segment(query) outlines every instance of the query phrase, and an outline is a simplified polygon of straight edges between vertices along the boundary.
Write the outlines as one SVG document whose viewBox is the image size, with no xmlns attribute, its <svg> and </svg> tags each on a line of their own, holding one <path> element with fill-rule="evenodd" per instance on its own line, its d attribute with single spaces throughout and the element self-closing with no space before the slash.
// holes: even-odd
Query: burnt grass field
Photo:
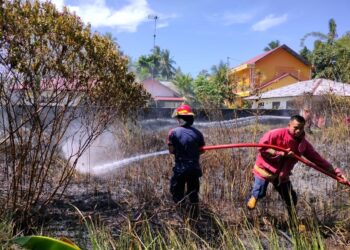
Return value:
<svg viewBox="0 0 350 250">
<path fill-rule="evenodd" d="M 177 207 L 172 201 L 169 192 L 169 182 L 174 159 L 172 155 L 165 154 L 140 160 L 100 175 L 84 174 L 77 172 L 63 196 L 56 198 L 42 210 L 35 212 L 30 226 L 22 230 L 23 234 L 38 234 L 70 238 L 83 249 L 350 249 L 350 188 L 336 183 L 336 181 L 302 164 L 298 164 L 293 171 L 291 179 L 299 198 L 296 223 L 306 225 L 306 230 L 302 232 L 293 231 L 288 219 L 285 207 L 278 195 L 270 185 L 266 198 L 260 201 L 254 211 L 249 211 L 244 207 L 253 182 L 251 170 L 255 160 L 256 148 L 209 150 L 201 158 L 203 173 L 201 180 L 200 201 L 200 216 L 194 220 L 190 218 L 186 209 Z M 114 155 L 120 159 L 142 154 L 166 150 L 166 139 L 169 128 L 175 126 L 175 123 L 159 121 L 156 127 L 137 124 L 118 125 L 114 132 L 117 146 L 106 149 L 106 155 Z M 322 130 L 314 128 L 312 134 L 306 135 L 321 155 L 343 170 L 349 176 L 350 149 L 349 127 L 331 126 Z M 288 120 L 281 120 L 272 125 L 257 123 L 238 125 L 220 123 L 210 126 L 198 123 L 197 127 L 203 132 L 207 145 L 249 142 L 257 142 L 263 133 L 273 128 L 286 126 Z M 90 151 L 91 157 L 95 153 Z"/>
<path fill-rule="evenodd" d="M 236 237 L 232 244 L 238 247 L 242 245 L 248 249 L 271 249 L 274 244 L 287 249 L 297 248 L 290 232 L 285 208 L 277 193 L 270 188 L 267 197 L 259 203 L 256 210 L 248 211 L 244 206 L 252 184 L 251 169 L 255 161 L 256 148 L 243 148 L 208 151 L 202 156 L 201 162 L 204 174 L 201 179 L 200 204 L 200 217 L 195 220 L 189 219 L 186 209 L 180 209 L 172 202 L 168 187 L 173 163 L 173 156 L 167 154 L 141 160 L 99 176 L 77 173 L 75 177 L 62 198 L 55 200 L 50 204 L 37 222 L 37 227 L 31 230 L 43 230 L 50 235 L 69 237 L 82 246 L 90 248 L 91 235 L 86 225 L 87 221 L 95 226 L 95 231 L 102 233 L 106 239 L 120 241 L 120 237 L 129 238 L 130 242 L 143 240 L 147 243 L 147 237 L 156 238 L 159 233 L 166 240 L 171 241 L 170 232 L 174 233 L 179 241 L 191 243 L 191 248 L 225 248 L 223 237 L 224 232 L 232 234 Z M 347 249 L 350 245 L 350 237 L 349 188 L 338 184 L 332 179 L 298 163 L 291 178 L 299 197 L 297 209 L 299 222 L 305 224 L 308 229 L 302 234 L 311 234 L 312 239 L 316 226 L 325 248 Z M 157 128 L 143 128 L 138 125 L 127 125 L 117 131 L 119 157 L 124 158 L 140 154 L 155 152 L 166 149 L 165 140 L 169 128 L 176 124 L 164 124 Z M 272 128 L 287 125 L 284 120 L 278 124 L 270 125 L 253 124 L 242 126 L 215 125 L 210 127 L 198 126 L 204 133 L 207 145 L 247 142 L 257 142 L 263 133 Z M 348 173 L 349 155 L 349 143 L 345 130 L 341 133 L 336 132 L 334 127 L 321 130 L 314 129 L 313 134 L 306 135 L 321 154 Z M 131 248 L 139 246 L 147 248 L 145 243 L 129 243 Z M 187 235 L 190 230 L 194 235 Z M 239 239 L 241 243 L 233 243 Z"/>
</svg>

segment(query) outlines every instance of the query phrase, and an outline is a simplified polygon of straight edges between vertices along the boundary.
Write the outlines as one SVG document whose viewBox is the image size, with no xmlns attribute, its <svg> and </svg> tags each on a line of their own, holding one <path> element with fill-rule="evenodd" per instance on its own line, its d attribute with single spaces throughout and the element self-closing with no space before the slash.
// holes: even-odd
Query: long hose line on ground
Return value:
<svg viewBox="0 0 350 250">
<path fill-rule="evenodd" d="M 262 147 L 269 148 L 285 152 L 288 152 L 288 150 L 284 148 L 277 146 L 268 144 L 248 143 L 239 143 L 235 144 L 229 144 L 215 145 L 205 146 L 201 148 L 205 151 L 210 150 L 223 149 L 232 148 L 253 147 Z M 327 171 L 306 159 L 294 154 L 294 156 L 297 160 L 314 169 L 328 176 L 345 185 L 350 186 L 350 181 L 347 181 L 337 176 L 336 174 L 327 172 Z"/>
</svg>

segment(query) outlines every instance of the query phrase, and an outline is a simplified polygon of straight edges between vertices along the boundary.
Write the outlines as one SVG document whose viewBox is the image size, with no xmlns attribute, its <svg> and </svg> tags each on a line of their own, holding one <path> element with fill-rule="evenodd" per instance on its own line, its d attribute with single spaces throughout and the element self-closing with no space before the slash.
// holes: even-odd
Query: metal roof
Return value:
<svg viewBox="0 0 350 250">
<path fill-rule="evenodd" d="M 165 81 L 161 80 L 160 82 L 159 80 L 159 83 L 171 90 L 177 94 L 180 95 L 180 92 L 178 88 L 174 83 L 169 81 Z"/>
<path fill-rule="evenodd" d="M 276 89 L 265 92 L 258 96 L 252 96 L 245 98 L 246 100 L 263 99 L 282 97 L 292 97 L 301 96 L 305 94 L 318 95 L 323 95 L 328 93 L 340 96 L 350 96 L 350 84 L 346 83 L 338 82 L 331 80 L 319 78 L 320 79 L 315 79 L 304 81 L 299 82 L 292 84 Z"/>
</svg>

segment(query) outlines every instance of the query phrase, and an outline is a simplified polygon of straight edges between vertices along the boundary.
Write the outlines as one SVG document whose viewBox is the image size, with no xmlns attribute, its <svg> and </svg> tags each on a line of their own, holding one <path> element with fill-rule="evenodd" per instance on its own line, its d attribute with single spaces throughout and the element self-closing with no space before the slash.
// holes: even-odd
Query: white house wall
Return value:
<svg viewBox="0 0 350 250">
<path fill-rule="evenodd" d="M 263 107 L 261 106 L 260 105 L 260 109 L 272 109 L 274 108 L 273 105 L 274 102 L 278 103 L 279 101 L 279 107 L 276 109 L 287 109 L 287 102 L 290 101 L 294 100 L 296 98 L 290 97 L 283 97 L 279 98 L 274 98 L 261 100 L 257 101 L 253 101 L 252 109 L 256 109 L 259 107 L 259 103 L 263 103 Z"/>
</svg>

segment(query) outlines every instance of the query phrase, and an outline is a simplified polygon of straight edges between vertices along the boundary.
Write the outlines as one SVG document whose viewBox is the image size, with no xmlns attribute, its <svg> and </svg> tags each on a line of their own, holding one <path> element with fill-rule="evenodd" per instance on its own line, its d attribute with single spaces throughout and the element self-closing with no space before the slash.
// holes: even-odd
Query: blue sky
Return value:
<svg viewBox="0 0 350 250">
<path fill-rule="evenodd" d="M 279 40 L 281 44 L 285 44 L 297 52 L 301 49 L 300 40 L 307 32 L 318 31 L 327 34 L 329 18 L 335 18 L 339 37 L 350 30 L 350 0 L 344 0 L 251 0 L 121 0 L 52 0 L 59 9 L 64 5 L 81 17 L 84 22 L 91 24 L 93 29 L 103 34 L 107 32 L 112 33 L 123 52 L 135 60 L 140 56 L 149 54 L 153 46 L 153 40 L 155 20 L 148 16 L 157 16 L 156 27 L 156 44 L 162 49 L 168 49 L 172 58 L 184 73 L 188 73 L 195 77 L 203 69 L 210 70 L 212 65 L 217 65 L 220 61 L 229 62 L 231 68 L 263 52 L 264 47 L 272 40 Z M 310 37 L 306 43 L 310 49 L 314 40 Z"/>
</svg>

